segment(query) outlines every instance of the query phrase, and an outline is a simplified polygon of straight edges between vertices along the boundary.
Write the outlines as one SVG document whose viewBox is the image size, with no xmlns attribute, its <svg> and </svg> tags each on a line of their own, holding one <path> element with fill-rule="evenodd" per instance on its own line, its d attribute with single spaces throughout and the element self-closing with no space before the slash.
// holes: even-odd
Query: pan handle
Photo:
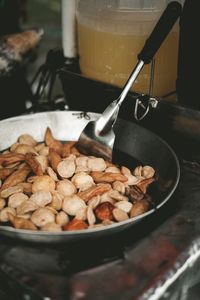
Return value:
<svg viewBox="0 0 200 300">
<path fill-rule="evenodd" d="M 150 62 L 170 31 L 178 18 L 181 15 L 182 7 L 180 3 L 176 1 L 171 1 L 167 6 L 156 25 L 152 32 L 150 36 L 146 41 L 144 46 L 140 53 L 138 55 L 138 59 L 143 61 L 146 64 L 150 63 Z"/>
</svg>

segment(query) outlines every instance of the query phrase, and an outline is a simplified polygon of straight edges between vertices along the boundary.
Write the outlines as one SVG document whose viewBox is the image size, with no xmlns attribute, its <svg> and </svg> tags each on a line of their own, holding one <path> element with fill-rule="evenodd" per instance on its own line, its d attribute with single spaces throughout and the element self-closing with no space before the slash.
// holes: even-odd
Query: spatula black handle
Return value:
<svg viewBox="0 0 200 300">
<path fill-rule="evenodd" d="M 165 39 L 175 23 L 180 15 L 181 15 L 182 7 L 180 3 L 176 1 L 171 1 L 167 6 L 156 25 L 153 30 L 150 36 L 146 41 L 144 46 L 142 50 L 138 55 L 138 59 L 143 61 L 146 64 L 150 63 L 150 62 Z"/>
</svg>

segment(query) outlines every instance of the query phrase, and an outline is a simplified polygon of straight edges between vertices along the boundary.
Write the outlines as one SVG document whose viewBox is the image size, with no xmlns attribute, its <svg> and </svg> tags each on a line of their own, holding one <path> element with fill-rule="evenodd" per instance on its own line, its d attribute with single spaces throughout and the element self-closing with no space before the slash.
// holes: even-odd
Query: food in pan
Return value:
<svg viewBox="0 0 200 300">
<path fill-rule="evenodd" d="M 148 211 L 153 201 L 147 192 L 150 185 L 156 180 L 155 175 L 155 170 L 150 166 L 138 166 L 132 170 L 125 166 L 121 166 L 106 161 L 101 157 L 87 156 L 79 152 L 74 141 L 62 142 L 54 138 L 52 131 L 49 127 L 45 130 L 44 141 L 39 143 L 29 134 L 22 134 L 18 139 L 10 148 L 0 154 L 0 224 L 11 225 L 18 229 L 38 230 L 55 232 L 77 230 L 105 226 L 133 218 Z"/>
</svg>

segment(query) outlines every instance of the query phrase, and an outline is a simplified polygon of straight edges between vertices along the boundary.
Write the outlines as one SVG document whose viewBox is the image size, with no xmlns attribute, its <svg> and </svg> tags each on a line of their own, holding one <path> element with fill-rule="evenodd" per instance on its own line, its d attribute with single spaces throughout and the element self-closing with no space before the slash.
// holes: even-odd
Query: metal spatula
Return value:
<svg viewBox="0 0 200 300">
<path fill-rule="evenodd" d="M 104 158 L 109 161 L 112 161 L 112 154 L 115 137 L 113 126 L 117 118 L 119 111 L 119 109 L 126 96 L 136 79 L 144 65 L 150 63 L 155 54 L 170 31 L 181 13 L 182 7 L 180 3 L 176 1 L 171 1 L 168 5 L 164 11 L 152 32 L 150 36 L 146 41 L 144 46 L 142 50 L 138 56 L 138 62 L 126 83 L 119 98 L 110 103 L 109 105 L 102 114 L 100 118 L 94 121 L 90 121 L 86 126 L 82 132 L 80 136 L 77 144 L 78 148 L 85 153 L 92 155 L 99 156 Z"/>
</svg>

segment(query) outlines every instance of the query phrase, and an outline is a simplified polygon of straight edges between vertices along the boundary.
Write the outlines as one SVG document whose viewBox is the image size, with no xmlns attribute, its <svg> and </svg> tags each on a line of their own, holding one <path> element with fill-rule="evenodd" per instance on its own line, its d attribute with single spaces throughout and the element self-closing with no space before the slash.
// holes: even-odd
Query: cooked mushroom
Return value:
<svg viewBox="0 0 200 300">
<path fill-rule="evenodd" d="M 38 177 L 33 183 L 32 188 L 32 192 L 34 193 L 38 191 L 51 191 L 55 190 L 55 182 L 51 177 L 47 175 L 42 175 L 44 176 L 38 176 Z"/>
<path fill-rule="evenodd" d="M 50 203 L 51 203 L 52 199 L 52 196 L 50 192 L 48 191 L 38 191 L 34 193 L 33 193 L 30 198 L 30 200 L 37 204 L 38 206 L 43 207 Z"/>
<path fill-rule="evenodd" d="M 3 208 L 0 212 L 0 222 L 8 222 L 9 220 L 9 214 L 16 215 L 16 212 L 14 208 L 10 207 L 7 207 Z"/>
<path fill-rule="evenodd" d="M 20 205 L 25 201 L 28 200 L 28 196 L 23 193 L 16 193 L 12 195 L 8 198 L 8 206 L 11 207 L 16 208 Z"/>
<path fill-rule="evenodd" d="M 38 143 L 37 142 L 30 134 L 23 134 L 19 136 L 18 141 L 20 144 L 25 144 L 31 146 L 35 147 L 34 146 Z"/>
<path fill-rule="evenodd" d="M 79 191 L 83 191 L 89 188 L 95 184 L 93 178 L 91 176 L 84 172 L 80 172 L 76 174 L 72 177 L 71 182 L 75 185 L 78 190 L 79 188 Z"/>
<path fill-rule="evenodd" d="M 31 217 L 31 220 L 36 226 L 41 227 L 49 223 L 55 222 L 55 217 L 54 213 L 47 208 L 39 208 L 34 212 L 33 213 Z"/>
<path fill-rule="evenodd" d="M 104 159 L 103 158 L 89 157 L 88 160 L 88 167 L 90 170 L 91 171 L 104 171 L 106 168 L 106 164 Z"/>
<path fill-rule="evenodd" d="M 61 225 L 58 224 L 54 222 L 50 222 L 52 223 L 48 223 L 41 227 L 42 232 L 43 231 L 47 231 L 56 232 L 62 231 Z"/>
<path fill-rule="evenodd" d="M 70 197 L 70 196 L 64 198 L 62 208 L 66 213 L 72 216 L 75 216 L 77 214 L 78 210 L 86 207 L 85 201 L 81 199 L 81 198 L 76 195 L 74 195 Z"/>
<path fill-rule="evenodd" d="M 69 216 L 63 211 L 61 211 L 57 214 L 56 219 L 56 223 L 60 225 L 61 226 L 62 226 L 66 225 L 69 221 Z"/>
<path fill-rule="evenodd" d="M 5 199 L 1 198 L 0 199 L 0 211 L 5 207 L 6 203 Z"/>
<path fill-rule="evenodd" d="M 56 190 L 61 194 L 64 196 L 70 196 L 76 193 L 77 191 L 76 187 L 75 186 L 71 181 L 67 179 L 62 179 L 64 180 L 59 181 L 56 186 Z"/>
<path fill-rule="evenodd" d="M 17 215 L 21 215 L 34 211 L 38 208 L 38 205 L 33 202 L 34 201 L 27 200 L 23 202 L 22 203 L 22 204 L 17 207 Z"/>
</svg>

